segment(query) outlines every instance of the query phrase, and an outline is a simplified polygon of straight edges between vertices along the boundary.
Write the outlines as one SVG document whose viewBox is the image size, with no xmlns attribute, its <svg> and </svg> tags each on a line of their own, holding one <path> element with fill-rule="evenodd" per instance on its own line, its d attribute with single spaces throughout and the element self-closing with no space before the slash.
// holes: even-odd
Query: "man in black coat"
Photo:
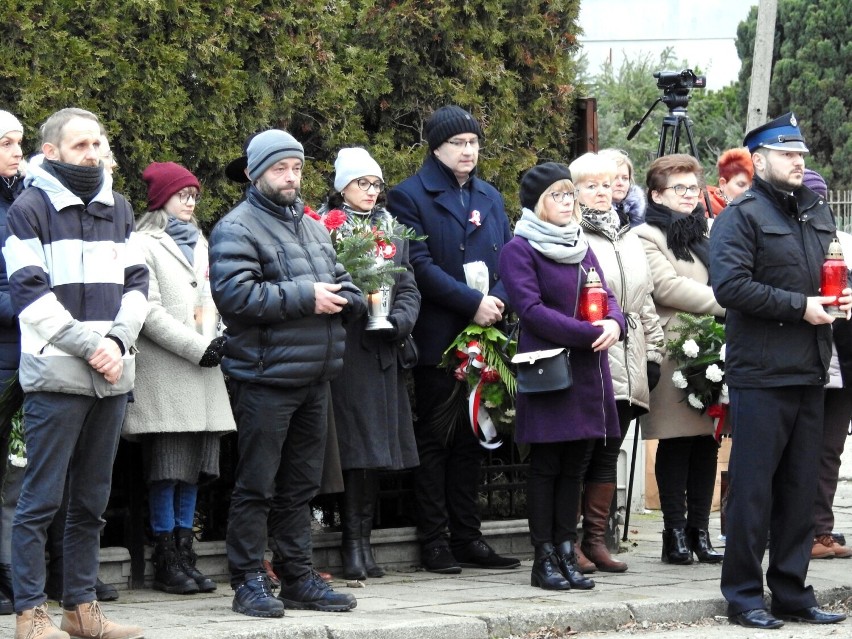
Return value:
<svg viewBox="0 0 852 639">
<path fill-rule="evenodd" d="M 456 425 L 448 434 L 436 425 L 435 415 L 445 408 L 457 383 L 451 373 L 439 366 L 443 352 L 471 321 L 484 327 L 502 320 L 506 295 L 497 273 L 499 250 L 512 237 L 501 196 L 495 188 L 475 175 L 482 132 L 479 123 L 463 108 L 451 104 L 435 111 L 425 126 L 429 152 L 420 170 L 388 193 L 388 210 L 399 220 L 427 239 L 410 243 L 410 260 L 423 301 L 413 334 L 420 351 L 419 365 L 413 370 L 417 418 L 415 428 L 420 464 L 413 474 L 421 562 L 426 570 L 447 574 L 459 573 L 462 566 L 511 569 L 520 565 L 517 559 L 498 556 L 482 538 L 476 500 L 483 449 L 468 425 Z M 467 285 L 466 268 L 477 261 L 487 269 L 486 293 Z"/>
<path fill-rule="evenodd" d="M 748 627 L 772 629 L 783 625 L 783 620 L 823 623 L 841 622 L 846 615 L 829 613 L 818 608 L 812 588 L 805 584 L 813 537 L 812 510 L 816 492 L 823 423 L 823 398 L 831 347 L 833 317 L 822 307 L 836 298 L 820 296 L 821 266 L 837 228 L 825 200 L 803 186 L 804 154 L 808 152 L 794 115 L 789 113 L 747 133 L 744 143 L 751 153 L 755 172 L 753 186 L 728 206 L 712 225 L 710 255 L 712 284 L 717 301 L 726 308 L 726 378 L 729 389 L 733 444 L 729 468 L 730 484 L 727 505 L 727 541 L 720 585 L 731 622 Z M 771 613 L 764 608 L 762 562 L 768 533 L 770 554 L 766 580 L 772 594 Z M 838 300 L 847 317 L 852 306 L 852 289 L 846 288 Z"/>
</svg>

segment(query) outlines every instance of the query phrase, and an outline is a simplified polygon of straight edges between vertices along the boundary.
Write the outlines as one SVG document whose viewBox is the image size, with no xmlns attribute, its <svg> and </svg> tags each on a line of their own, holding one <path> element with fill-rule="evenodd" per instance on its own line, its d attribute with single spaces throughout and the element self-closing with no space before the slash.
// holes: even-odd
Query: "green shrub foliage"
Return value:
<svg viewBox="0 0 852 639">
<path fill-rule="evenodd" d="M 436 107 L 455 102 L 472 111 L 484 124 L 486 138 L 479 173 L 503 191 L 510 211 L 517 209 L 517 183 L 522 171 L 542 160 L 568 160 L 575 98 L 575 54 L 579 0 L 536 2 L 513 0 L 307 0 L 298 3 L 245 0 L 6 0 L 0 12 L 5 33 L 0 41 L 0 106 L 18 115 L 25 124 L 25 152 L 38 150 L 38 126 L 56 109 L 68 106 L 87 108 L 101 115 L 118 162 L 117 188 L 128 194 L 139 211 L 144 207 L 145 189 L 139 175 L 148 162 L 173 160 L 184 164 L 199 176 L 206 192 L 199 216 L 209 224 L 229 210 L 242 193 L 221 172 L 228 161 L 240 155 L 247 135 L 269 127 L 284 127 L 303 142 L 308 157 L 303 187 L 306 200 L 316 207 L 329 186 L 337 150 L 346 145 L 366 145 L 380 163 L 391 186 L 416 170 L 424 158 L 423 124 Z"/>
</svg>

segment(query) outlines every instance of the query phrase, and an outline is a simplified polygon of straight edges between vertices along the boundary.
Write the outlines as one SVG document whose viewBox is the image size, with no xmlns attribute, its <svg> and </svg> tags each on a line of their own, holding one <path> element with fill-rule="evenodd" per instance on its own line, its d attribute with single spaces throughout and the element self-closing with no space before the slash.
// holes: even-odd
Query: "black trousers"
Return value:
<svg viewBox="0 0 852 639">
<path fill-rule="evenodd" d="M 712 435 L 702 435 L 664 439 L 659 440 L 656 457 L 655 472 L 664 520 L 664 526 L 668 529 L 688 526 L 700 529 L 708 528 L 717 467 L 718 444 Z"/>
<path fill-rule="evenodd" d="M 481 537 L 477 498 L 484 450 L 474 435 L 466 418 L 454 428 L 451 438 L 446 442 L 446 432 L 435 427 L 434 420 L 436 409 L 448 400 L 457 382 L 450 372 L 437 367 L 423 366 L 413 370 L 417 418 L 415 432 L 420 464 L 413 472 L 418 539 L 424 547 L 446 542 L 446 534 L 448 529 L 452 548 L 461 548 Z"/>
<path fill-rule="evenodd" d="M 591 440 L 592 444 L 591 456 L 585 474 L 585 483 L 617 483 L 617 464 L 622 444 L 629 429 L 629 425 L 634 416 L 634 408 L 627 400 L 617 400 L 616 405 L 621 437 Z"/>
<path fill-rule="evenodd" d="M 819 483 L 814 509 L 815 535 L 829 534 L 833 531 L 835 520 L 833 512 L 833 503 L 837 487 L 842 455 L 845 445 L 852 416 L 852 388 L 835 388 L 825 390 L 824 411 L 824 430 L 819 473 Z"/>
<path fill-rule="evenodd" d="M 783 610 L 795 610 L 817 605 L 812 588 L 805 585 L 813 538 L 813 505 L 816 493 L 819 460 L 822 443 L 824 389 L 819 386 L 789 386 L 763 389 L 731 389 L 729 415 L 732 420 L 733 445 L 730 456 L 725 555 L 721 576 L 721 590 L 728 603 L 728 614 L 737 614 L 746 610 L 764 607 L 762 562 L 769 534 L 769 564 L 766 574 L 766 582 L 772 594 L 774 606 Z"/>
<path fill-rule="evenodd" d="M 268 542 L 273 552 L 273 564 L 280 578 L 293 580 L 308 572 L 312 565 L 311 517 L 309 502 L 318 492 L 321 480 L 327 430 L 328 384 L 324 383 L 300 388 L 287 389 L 231 380 L 233 408 L 238 430 L 238 461 L 229 512 L 226 546 L 231 583 L 234 587 L 242 582 L 246 573 L 263 571 L 262 561 Z"/>
<path fill-rule="evenodd" d="M 583 477 L 595 440 L 578 440 L 567 442 L 530 444 L 530 461 L 527 483 L 527 500 L 530 535 L 533 546 L 549 543 L 558 544 L 568 540 L 577 542 L 577 513 L 579 508 Z"/>
</svg>

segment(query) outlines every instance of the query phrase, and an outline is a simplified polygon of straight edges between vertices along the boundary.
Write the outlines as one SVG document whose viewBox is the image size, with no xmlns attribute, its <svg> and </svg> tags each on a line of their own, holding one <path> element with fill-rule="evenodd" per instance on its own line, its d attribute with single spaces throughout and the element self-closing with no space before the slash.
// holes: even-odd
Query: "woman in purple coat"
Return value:
<svg viewBox="0 0 852 639">
<path fill-rule="evenodd" d="M 530 533 L 535 552 L 530 585 L 555 590 L 594 588 L 594 582 L 584 577 L 576 565 L 574 546 L 577 537 L 576 520 L 583 475 L 593 439 L 619 436 L 619 425 L 606 350 L 619 340 L 624 330 L 624 319 L 613 294 L 607 287 L 608 311 L 605 319 L 591 323 L 577 318 L 576 308 L 579 292 L 591 267 L 602 273 L 573 212 L 575 191 L 567 165 L 549 162 L 530 169 L 522 178 L 520 189 L 522 215 L 515 227 L 515 237 L 502 248 L 499 271 L 511 304 L 520 318 L 519 353 L 563 347 L 569 349 L 574 385 L 569 389 L 539 394 L 517 394 L 516 442 L 530 445 L 527 497 Z"/>
</svg>

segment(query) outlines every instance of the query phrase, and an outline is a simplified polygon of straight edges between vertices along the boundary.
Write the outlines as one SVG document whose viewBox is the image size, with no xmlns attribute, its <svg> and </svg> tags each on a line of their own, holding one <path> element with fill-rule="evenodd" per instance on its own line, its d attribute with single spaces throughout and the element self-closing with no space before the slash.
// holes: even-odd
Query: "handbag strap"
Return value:
<svg viewBox="0 0 852 639">
<path fill-rule="evenodd" d="M 520 324 L 520 317 L 517 322 L 515 322 L 501 350 L 502 350 L 505 355 L 509 344 L 516 335 L 519 340 Z M 577 293 L 575 301 L 575 305 L 572 317 L 576 318 L 577 311 L 579 306 L 579 300 L 581 291 L 580 288 L 583 270 L 581 264 L 578 264 L 577 289 Z"/>
</svg>

